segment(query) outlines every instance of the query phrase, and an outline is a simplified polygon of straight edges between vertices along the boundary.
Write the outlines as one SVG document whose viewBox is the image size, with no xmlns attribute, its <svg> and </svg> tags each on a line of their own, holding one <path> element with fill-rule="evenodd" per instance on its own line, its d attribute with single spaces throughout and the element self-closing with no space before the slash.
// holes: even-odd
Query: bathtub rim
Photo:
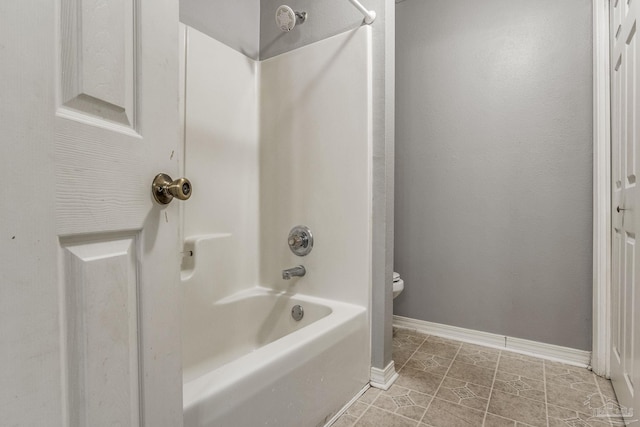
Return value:
<svg viewBox="0 0 640 427">
<path fill-rule="evenodd" d="M 369 324 L 366 307 L 293 292 L 278 291 L 260 286 L 240 291 L 216 302 L 216 304 L 228 304 L 248 297 L 265 295 L 276 296 L 284 296 L 296 301 L 313 303 L 329 307 L 333 312 L 304 327 L 246 354 L 203 375 L 183 383 L 183 411 L 188 411 L 203 401 L 210 399 L 225 389 L 234 385 L 238 379 L 258 372 L 272 364 L 280 358 L 300 350 L 307 346 L 312 346 L 313 342 L 323 338 L 327 339 L 332 334 L 343 335 L 339 328 L 361 316 L 366 317 L 365 322 Z M 251 370 L 247 371 L 247 366 L 251 366 Z"/>
</svg>

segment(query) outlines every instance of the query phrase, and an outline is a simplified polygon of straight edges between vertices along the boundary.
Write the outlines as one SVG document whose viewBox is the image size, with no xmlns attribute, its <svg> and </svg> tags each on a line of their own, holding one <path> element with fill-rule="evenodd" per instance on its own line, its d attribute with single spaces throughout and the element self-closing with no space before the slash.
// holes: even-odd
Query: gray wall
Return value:
<svg viewBox="0 0 640 427">
<path fill-rule="evenodd" d="M 372 26 L 373 42 L 373 255 L 372 324 L 372 366 L 382 370 L 391 360 L 392 338 L 392 306 L 391 288 L 394 229 L 394 201 L 393 197 L 394 179 L 394 61 L 394 47 L 395 7 L 394 0 L 362 0 L 363 6 L 376 11 L 377 17 Z M 261 12 L 260 58 L 265 59 L 362 25 L 363 17 L 347 0 L 325 0 L 321 1 L 291 0 L 285 3 L 295 10 L 306 11 L 309 17 L 304 24 L 287 33 L 281 32 L 275 25 L 275 11 L 283 0 L 261 0 Z"/>
<path fill-rule="evenodd" d="M 259 54 L 260 32 L 260 0 L 180 0 L 180 21 L 210 36 L 253 59 L 257 59 Z"/>
<path fill-rule="evenodd" d="M 397 4 L 396 42 L 396 158 L 395 267 L 405 280 L 405 291 L 395 301 L 395 314 L 408 317 L 586 350 L 591 350 L 592 242 L 592 13 L 590 0 L 407 0 Z"/>
</svg>

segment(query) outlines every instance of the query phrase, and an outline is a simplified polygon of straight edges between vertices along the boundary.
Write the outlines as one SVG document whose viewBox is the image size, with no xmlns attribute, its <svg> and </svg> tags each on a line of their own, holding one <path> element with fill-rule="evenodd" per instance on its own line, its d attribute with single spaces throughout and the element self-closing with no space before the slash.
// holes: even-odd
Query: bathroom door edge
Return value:
<svg viewBox="0 0 640 427">
<path fill-rule="evenodd" d="M 610 109 L 610 55 L 609 16 L 610 0 L 592 0 L 593 10 L 593 310 L 592 355 L 591 367 L 595 373 L 608 378 L 610 374 L 609 350 L 611 337 L 610 323 L 611 251 L 611 166 Z"/>
</svg>

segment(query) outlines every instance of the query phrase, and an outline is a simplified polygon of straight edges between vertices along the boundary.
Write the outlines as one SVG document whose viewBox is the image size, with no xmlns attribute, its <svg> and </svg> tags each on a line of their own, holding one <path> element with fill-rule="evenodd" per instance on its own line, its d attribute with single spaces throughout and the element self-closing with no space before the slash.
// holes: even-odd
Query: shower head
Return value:
<svg viewBox="0 0 640 427">
<path fill-rule="evenodd" d="M 277 10 L 275 15 L 276 23 L 280 30 L 286 32 L 290 31 L 298 24 L 304 23 L 307 17 L 307 12 L 299 12 L 295 11 L 290 7 L 286 5 L 281 5 Z"/>
</svg>

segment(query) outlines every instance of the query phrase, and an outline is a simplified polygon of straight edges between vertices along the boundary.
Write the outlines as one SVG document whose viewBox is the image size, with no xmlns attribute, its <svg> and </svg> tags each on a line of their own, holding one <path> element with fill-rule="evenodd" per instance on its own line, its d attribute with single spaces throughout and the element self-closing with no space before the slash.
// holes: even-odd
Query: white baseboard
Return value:
<svg viewBox="0 0 640 427">
<path fill-rule="evenodd" d="M 398 377 L 398 375 L 395 370 L 394 360 L 393 360 L 382 370 L 371 366 L 370 375 L 370 384 L 372 387 L 384 390 L 388 390 Z"/>
<path fill-rule="evenodd" d="M 413 330 L 423 333 L 475 344 L 486 346 L 546 359 L 581 367 L 590 368 L 591 352 L 518 338 L 511 337 L 485 332 L 414 319 L 393 315 L 393 326 L 400 328 Z"/>
</svg>

